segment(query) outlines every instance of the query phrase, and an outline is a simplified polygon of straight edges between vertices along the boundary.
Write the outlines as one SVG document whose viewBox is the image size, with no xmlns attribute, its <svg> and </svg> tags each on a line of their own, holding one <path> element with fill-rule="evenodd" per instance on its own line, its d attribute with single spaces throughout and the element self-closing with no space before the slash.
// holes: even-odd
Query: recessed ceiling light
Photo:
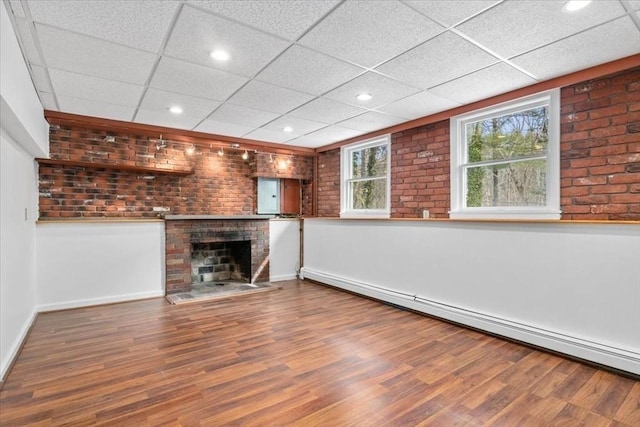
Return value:
<svg viewBox="0 0 640 427">
<path fill-rule="evenodd" d="M 225 61 L 229 59 L 230 57 L 229 53 L 223 50 L 218 49 L 211 51 L 210 56 L 214 59 L 220 61 Z"/>
<path fill-rule="evenodd" d="M 362 93 L 360 94 L 359 94 L 355 97 L 360 101 L 367 101 L 373 98 L 372 97 L 369 93 Z"/>
<path fill-rule="evenodd" d="M 292 132 L 293 130 L 293 128 L 289 126 L 285 126 L 283 129 L 284 132 Z"/>
<path fill-rule="evenodd" d="M 181 107 L 177 106 L 173 106 L 169 108 L 169 111 L 174 114 L 179 114 L 183 113 L 183 109 Z"/>
<path fill-rule="evenodd" d="M 564 8 L 566 9 L 564 10 L 571 12 L 579 10 L 585 7 L 590 3 L 591 3 L 591 0 L 571 0 L 566 3 Z"/>
</svg>

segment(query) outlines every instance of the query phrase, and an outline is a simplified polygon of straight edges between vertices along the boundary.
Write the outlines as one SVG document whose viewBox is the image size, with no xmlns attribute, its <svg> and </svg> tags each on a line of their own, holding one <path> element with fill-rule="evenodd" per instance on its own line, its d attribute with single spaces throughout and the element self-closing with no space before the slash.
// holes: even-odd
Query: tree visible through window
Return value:
<svg viewBox="0 0 640 427">
<path fill-rule="evenodd" d="M 466 197 L 466 206 L 471 207 L 498 206 L 546 206 L 546 158 L 549 143 L 548 132 L 549 115 L 547 106 L 532 109 L 466 124 L 467 151 L 468 165 L 466 169 L 467 192 Z"/>
<path fill-rule="evenodd" d="M 382 145 L 351 152 L 352 172 L 352 176 L 349 182 L 351 189 L 353 204 L 353 209 L 383 209 L 386 204 L 386 183 L 387 161 L 387 145 Z"/>
<path fill-rule="evenodd" d="M 559 90 L 553 90 L 451 118 L 451 218 L 509 218 L 556 219 L 560 217 L 559 202 Z"/>
<path fill-rule="evenodd" d="M 342 160 L 342 204 L 341 215 L 364 216 L 389 216 L 389 138 L 387 137 L 366 141 L 342 148 L 341 152 Z"/>
</svg>

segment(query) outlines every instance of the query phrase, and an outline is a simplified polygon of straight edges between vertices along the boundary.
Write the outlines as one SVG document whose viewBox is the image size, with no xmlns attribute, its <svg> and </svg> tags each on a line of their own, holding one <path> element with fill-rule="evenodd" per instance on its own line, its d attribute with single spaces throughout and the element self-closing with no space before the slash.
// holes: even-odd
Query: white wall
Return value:
<svg viewBox="0 0 640 427">
<path fill-rule="evenodd" d="M 38 98 L 22 54 L 7 11 L 4 1 L 0 8 L 0 109 L 0 117 L 3 129 L 13 136 L 20 146 L 34 157 L 47 157 L 49 152 L 48 141 L 48 126 L 43 115 L 43 108 Z"/>
<path fill-rule="evenodd" d="M 37 216 L 37 170 L 33 160 L 5 131 L 1 129 L 0 138 L 0 363 L 0 378 L 3 378 L 13 358 L 16 354 L 35 316 L 35 228 L 34 223 Z"/>
<path fill-rule="evenodd" d="M 4 2 L 0 6 L 0 380 L 4 378 L 10 365 L 15 357 L 35 316 L 36 287 L 35 282 L 35 221 L 37 217 L 37 166 L 32 159 L 48 155 L 48 126 L 43 116 L 43 109 L 39 102 L 22 56 Z"/>
<path fill-rule="evenodd" d="M 152 222 L 139 221 L 98 223 L 94 222 L 43 222 L 37 224 L 37 307 L 39 311 L 45 311 L 163 296 L 165 292 L 164 272 L 165 268 L 164 223 L 160 221 Z"/>
<path fill-rule="evenodd" d="M 270 281 L 273 282 L 285 280 L 289 280 L 297 278 L 297 274 L 300 267 L 299 263 L 300 245 L 300 221 L 297 219 L 271 219 L 270 224 Z"/>
<path fill-rule="evenodd" d="M 483 223 L 420 221 L 387 221 L 304 219 L 304 277 L 337 286 L 451 320 L 635 373 L 640 373 L 640 231 L 640 226 L 631 224 Z"/>
</svg>

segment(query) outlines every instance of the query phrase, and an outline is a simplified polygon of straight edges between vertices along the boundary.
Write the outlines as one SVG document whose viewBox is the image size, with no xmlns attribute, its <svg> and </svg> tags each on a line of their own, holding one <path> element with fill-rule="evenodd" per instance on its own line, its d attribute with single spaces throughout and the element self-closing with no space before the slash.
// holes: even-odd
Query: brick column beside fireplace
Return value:
<svg viewBox="0 0 640 427">
<path fill-rule="evenodd" d="M 191 289 L 191 253 L 192 243 L 212 243 L 251 240 L 251 282 L 267 282 L 269 278 L 269 221 L 265 219 L 167 219 L 165 223 L 166 239 L 166 294 L 188 291 Z"/>
</svg>

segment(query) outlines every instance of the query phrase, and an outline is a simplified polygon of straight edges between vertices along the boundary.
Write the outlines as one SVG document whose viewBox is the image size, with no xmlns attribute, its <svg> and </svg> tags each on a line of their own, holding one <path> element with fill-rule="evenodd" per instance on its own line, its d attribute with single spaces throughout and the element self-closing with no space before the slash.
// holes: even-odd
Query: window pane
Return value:
<svg viewBox="0 0 640 427">
<path fill-rule="evenodd" d="M 536 108 L 466 124 L 467 158 L 469 163 L 491 160 L 500 160 L 544 153 L 548 151 L 548 130 L 549 116 L 547 107 Z"/>
<path fill-rule="evenodd" d="M 370 180 L 354 182 L 350 182 L 353 205 L 353 209 L 386 209 L 386 179 L 376 179 L 374 180 Z"/>
<path fill-rule="evenodd" d="M 387 145 L 381 145 L 351 152 L 352 154 L 352 178 L 364 178 L 385 176 L 387 169 Z"/>
<path fill-rule="evenodd" d="M 467 190 L 466 201 L 467 207 L 496 207 L 519 206 L 546 206 L 546 160 L 542 159 L 533 160 L 514 162 L 505 164 L 476 167 L 470 167 L 466 169 Z"/>
</svg>

